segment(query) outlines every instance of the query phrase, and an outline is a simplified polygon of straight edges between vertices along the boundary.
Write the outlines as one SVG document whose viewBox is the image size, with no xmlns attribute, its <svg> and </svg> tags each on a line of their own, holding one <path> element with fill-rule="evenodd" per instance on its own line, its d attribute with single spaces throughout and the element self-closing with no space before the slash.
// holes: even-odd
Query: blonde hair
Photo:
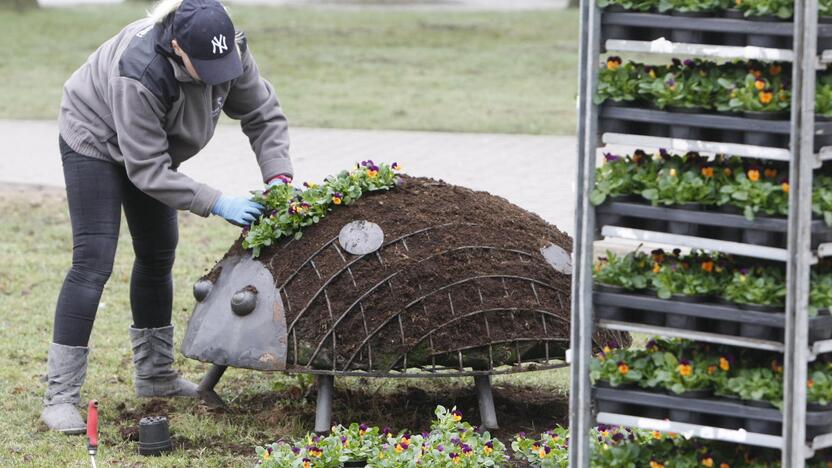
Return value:
<svg viewBox="0 0 832 468">
<path fill-rule="evenodd" d="M 167 16 L 175 11 L 179 7 L 183 0 L 159 0 L 148 12 L 148 17 L 154 21 L 152 22 L 162 22 Z"/>
<path fill-rule="evenodd" d="M 152 22 L 161 22 L 163 21 L 180 6 L 183 0 L 159 0 L 148 12 L 148 17 L 154 21 Z M 223 7 L 229 14 L 228 8 L 223 5 Z"/>
</svg>

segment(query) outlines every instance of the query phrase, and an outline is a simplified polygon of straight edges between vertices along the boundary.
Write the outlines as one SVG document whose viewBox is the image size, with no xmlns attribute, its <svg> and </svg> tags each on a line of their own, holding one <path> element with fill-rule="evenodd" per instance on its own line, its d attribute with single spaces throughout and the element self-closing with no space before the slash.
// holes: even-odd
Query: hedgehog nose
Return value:
<svg viewBox="0 0 832 468">
<path fill-rule="evenodd" d="M 208 280 L 202 280 L 195 283 L 193 287 L 193 294 L 195 298 L 198 302 L 202 302 L 207 296 L 211 291 L 213 287 L 213 283 Z"/>
<path fill-rule="evenodd" d="M 257 292 L 255 288 L 251 286 L 249 286 L 236 292 L 231 299 L 231 308 L 234 313 L 239 316 L 245 316 L 251 313 L 255 308 L 257 300 Z"/>
</svg>

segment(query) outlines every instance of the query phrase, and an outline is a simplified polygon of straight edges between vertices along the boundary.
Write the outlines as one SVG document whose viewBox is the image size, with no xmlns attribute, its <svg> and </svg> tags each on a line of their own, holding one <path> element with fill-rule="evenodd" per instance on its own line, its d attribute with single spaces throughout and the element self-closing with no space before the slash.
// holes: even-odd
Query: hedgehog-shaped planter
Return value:
<svg viewBox="0 0 832 468">
<path fill-rule="evenodd" d="M 321 222 L 304 230 L 302 239 L 283 239 L 254 257 L 237 242 L 211 272 L 193 286 L 197 304 L 191 317 L 182 349 L 186 356 L 215 365 L 199 386 L 204 398 L 221 402 L 213 389 L 227 366 L 269 371 L 318 373 L 318 408 L 315 431 L 328 431 L 331 420 L 331 394 L 334 375 L 393 377 L 475 376 L 484 427 L 497 428 L 490 386 L 491 374 L 547 369 L 562 366 L 569 335 L 571 264 L 571 239 L 552 225 L 498 197 L 427 179 L 403 177 L 393 190 L 367 194 L 349 206 L 336 207 Z M 596 337 L 598 342 L 612 337 Z"/>
</svg>

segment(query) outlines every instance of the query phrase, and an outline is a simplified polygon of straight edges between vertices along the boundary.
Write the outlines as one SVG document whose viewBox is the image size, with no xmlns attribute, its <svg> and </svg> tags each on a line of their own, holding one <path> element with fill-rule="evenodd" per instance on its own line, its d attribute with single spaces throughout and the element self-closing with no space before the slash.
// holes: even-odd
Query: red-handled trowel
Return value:
<svg viewBox="0 0 832 468">
<path fill-rule="evenodd" d="M 92 468 L 96 468 L 95 456 L 97 452 L 98 446 L 98 400 L 90 400 L 88 407 L 87 422 L 87 446 Z"/>
</svg>

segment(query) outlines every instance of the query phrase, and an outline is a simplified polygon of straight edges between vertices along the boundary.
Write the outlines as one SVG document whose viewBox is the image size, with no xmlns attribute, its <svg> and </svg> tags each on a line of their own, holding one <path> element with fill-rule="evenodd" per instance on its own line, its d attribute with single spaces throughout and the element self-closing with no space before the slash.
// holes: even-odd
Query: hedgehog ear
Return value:
<svg viewBox="0 0 832 468">
<path fill-rule="evenodd" d="M 540 251 L 546 262 L 550 264 L 555 270 L 567 275 L 572 275 L 572 259 L 571 254 L 561 247 L 552 243 L 540 250 Z"/>
</svg>

